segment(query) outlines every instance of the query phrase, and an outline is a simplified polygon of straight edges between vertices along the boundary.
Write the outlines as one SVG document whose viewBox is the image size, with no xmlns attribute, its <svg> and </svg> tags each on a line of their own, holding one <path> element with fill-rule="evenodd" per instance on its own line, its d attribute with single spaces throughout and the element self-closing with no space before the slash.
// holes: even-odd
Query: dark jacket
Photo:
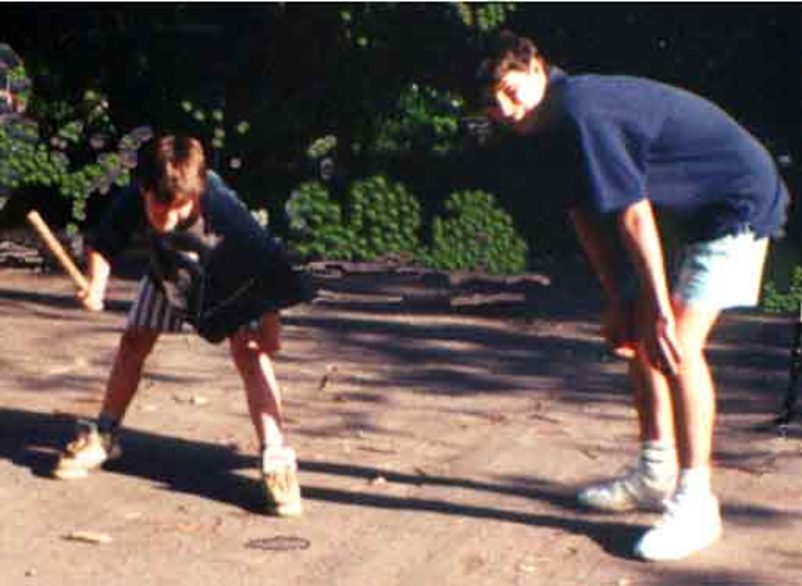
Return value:
<svg viewBox="0 0 802 586">
<path fill-rule="evenodd" d="M 200 214 L 170 232 L 159 233 L 149 227 L 146 219 L 143 200 L 135 184 L 119 194 L 102 219 L 99 226 L 88 239 L 88 245 L 110 261 L 126 246 L 137 231 L 145 231 L 150 254 L 150 275 L 165 294 L 172 307 L 208 341 L 216 343 L 231 335 L 239 328 L 269 311 L 276 311 L 310 299 L 313 294 L 304 275 L 292 267 L 280 242 L 259 225 L 245 206 L 217 175 L 210 172 L 206 189 L 200 200 Z"/>
</svg>

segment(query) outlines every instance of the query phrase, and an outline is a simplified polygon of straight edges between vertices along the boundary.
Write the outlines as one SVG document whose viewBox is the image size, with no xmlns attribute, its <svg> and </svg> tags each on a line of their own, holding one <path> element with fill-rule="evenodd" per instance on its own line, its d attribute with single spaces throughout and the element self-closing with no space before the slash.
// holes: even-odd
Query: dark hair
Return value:
<svg viewBox="0 0 802 586">
<path fill-rule="evenodd" d="M 508 30 L 504 30 L 491 39 L 485 51 L 476 74 L 477 84 L 482 88 L 492 87 L 497 84 L 506 73 L 512 70 L 526 70 L 533 59 L 542 57 L 533 41 L 526 37 L 518 35 Z"/>
<path fill-rule="evenodd" d="M 141 190 L 151 192 L 156 200 L 166 205 L 185 198 L 197 200 L 206 188 L 206 164 L 203 148 L 199 140 L 186 136 L 166 135 L 143 148 L 140 152 L 136 175 Z"/>
</svg>

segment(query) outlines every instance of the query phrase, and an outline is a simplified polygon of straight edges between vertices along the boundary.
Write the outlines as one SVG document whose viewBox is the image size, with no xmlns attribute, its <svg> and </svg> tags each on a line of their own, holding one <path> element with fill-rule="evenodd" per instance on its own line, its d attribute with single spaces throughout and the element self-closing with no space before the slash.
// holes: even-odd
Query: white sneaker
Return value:
<svg viewBox="0 0 802 586">
<path fill-rule="evenodd" d="M 719 503 L 714 495 L 693 496 L 679 493 L 666 502 L 666 512 L 653 528 L 646 532 L 635 547 L 634 553 L 645 560 L 656 561 L 678 560 L 686 557 L 714 543 L 720 538 L 722 531 Z"/>
<path fill-rule="evenodd" d="M 266 501 L 267 513 L 282 517 L 296 517 L 302 515 L 302 504 L 300 488 L 297 476 L 297 463 L 294 449 L 287 447 L 265 449 L 262 454 L 261 472 Z"/>
<path fill-rule="evenodd" d="M 87 477 L 90 470 L 98 468 L 108 461 L 119 457 L 122 453 L 116 438 L 109 434 L 102 434 L 98 431 L 96 422 L 88 420 L 79 420 L 77 426 L 77 437 L 67 445 L 52 472 L 53 476 L 58 479 L 67 480 L 83 478 Z"/>
<path fill-rule="evenodd" d="M 640 466 L 632 466 L 622 476 L 594 485 L 589 486 L 579 491 L 577 498 L 580 503 L 588 508 L 610 512 L 621 512 L 635 510 L 662 510 L 664 501 L 674 492 L 676 485 L 676 476 L 670 474 L 664 478 L 655 478 L 646 474 Z"/>
</svg>

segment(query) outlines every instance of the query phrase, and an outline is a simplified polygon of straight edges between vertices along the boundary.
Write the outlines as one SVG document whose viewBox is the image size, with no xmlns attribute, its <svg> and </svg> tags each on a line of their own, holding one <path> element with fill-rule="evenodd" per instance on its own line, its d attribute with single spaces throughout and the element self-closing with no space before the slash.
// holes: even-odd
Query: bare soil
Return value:
<svg viewBox="0 0 802 586">
<path fill-rule="evenodd" d="M 108 310 L 98 315 L 79 310 L 68 278 L 21 268 L 0 270 L 0 584 L 300 584 L 304 585 L 511 584 L 559 585 L 798 584 L 802 575 L 802 429 L 793 425 L 784 436 L 753 430 L 776 414 L 786 385 L 791 330 L 788 319 L 753 312 L 728 315 L 714 335 L 709 353 L 720 392 L 713 478 L 726 515 L 724 540 L 689 560 L 666 564 L 642 563 L 629 554 L 634 541 L 655 518 L 650 514 L 601 515 L 576 508 L 573 495 L 578 484 L 615 472 L 635 456 L 635 416 L 629 405 L 625 364 L 609 357 L 598 335 L 597 292 L 584 266 L 570 261 L 520 279 L 491 279 L 377 267 L 314 267 L 321 294 L 317 302 L 285 312 L 285 346 L 275 365 L 284 391 L 289 437 L 300 456 L 305 516 L 293 521 L 262 515 L 254 443 L 241 386 L 225 345 L 213 346 L 189 333 L 162 338 L 151 358 L 122 436 L 124 457 L 84 481 L 60 482 L 46 476 L 58 449 L 71 437 L 74 417 L 95 415 L 136 281 L 113 279 Z M 89 542 L 73 539 L 76 532 L 89 532 Z"/>
</svg>

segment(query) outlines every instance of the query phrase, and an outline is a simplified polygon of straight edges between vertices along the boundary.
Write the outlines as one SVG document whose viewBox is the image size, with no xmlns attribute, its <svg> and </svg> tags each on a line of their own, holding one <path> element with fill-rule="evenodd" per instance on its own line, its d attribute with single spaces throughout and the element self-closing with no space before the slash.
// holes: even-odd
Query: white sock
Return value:
<svg viewBox="0 0 802 586">
<path fill-rule="evenodd" d="M 676 477 L 678 464 L 675 446 L 671 443 L 658 440 L 647 440 L 642 443 L 640 455 L 640 464 L 641 468 L 648 477 L 659 480 L 666 480 Z"/>
<path fill-rule="evenodd" d="M 677 493 L 689 496 L 707 496 L 712 495 L 711 478 L 711 469 L 707 466 L 699 466 L 692 468 L 684 468 L 680 470 Z"/>
<path fill-rule="evenodd" d="M 284 446 L 284 438 L 281 430 L 274 419 L 271 417 L 263 417 L 264 433 L 265 436 L 262 442 L 262 450 L 273 449 L 278 449 Z"/>
</svg>

